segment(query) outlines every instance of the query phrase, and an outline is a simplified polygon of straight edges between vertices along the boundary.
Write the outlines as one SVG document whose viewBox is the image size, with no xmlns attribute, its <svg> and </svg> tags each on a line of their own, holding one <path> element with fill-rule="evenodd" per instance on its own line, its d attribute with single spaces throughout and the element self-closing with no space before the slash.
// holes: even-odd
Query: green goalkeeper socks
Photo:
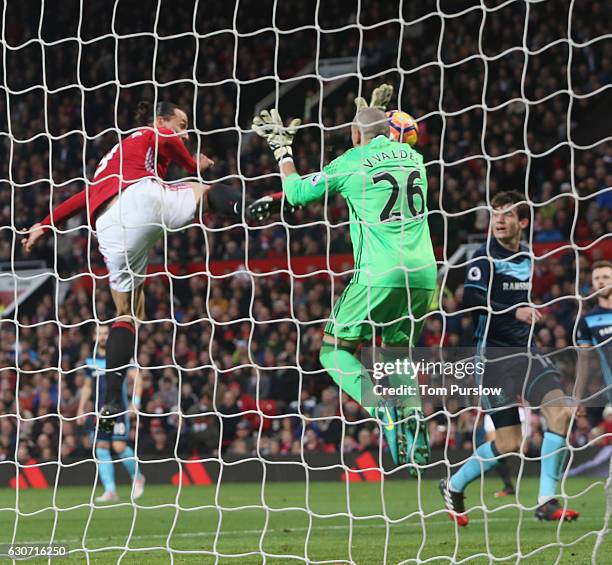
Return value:
<svg viewBox="0 0 612 565">
<path fill-rule="evenodd" d="M 406 348 L 402 348 L 384 347 L 381 352 L 381 361 L 386 364 L 390 363 L 401 370 L 388 374 L 388 385 L 396 389 L 400 389 L 404 385 L 409 392 L 401 393 L 401 405 L 408 409 L 412 408 L 421 409 L 422 405 L 419 388 L 418 376 L 413 372 L 409 357 L 406 354 Z"/>
<path fill-rule="evenodd" d="M 362 386 L 365 382 L 371 388 L 372 386 L 371 379 L 365 368 L 360 362 L 350 349 L 326 343 L 323 343 L 320 352 L 319 358 L 322 365 L 327 371 L 331 377 L 341 390 L 347 394 L 358 403 L 362 406 Z M 362 383 L 362 376 L 365 380 Z"/>
</svg>

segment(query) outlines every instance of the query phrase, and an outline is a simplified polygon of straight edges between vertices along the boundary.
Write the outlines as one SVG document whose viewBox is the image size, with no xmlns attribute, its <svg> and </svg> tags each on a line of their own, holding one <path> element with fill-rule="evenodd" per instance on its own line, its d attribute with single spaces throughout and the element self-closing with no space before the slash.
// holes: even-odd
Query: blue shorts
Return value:
<svg viewBox="0 0 612 565">
<path fill-rule="evenodd" d="M 539 354 L 532 355 L 530 364 L 527 357 L 523 356 L 513 359 L 488 360 L 485 369 L 481 384 L 488 388 L 498 388 L 500 394 L 488 394 L 481 397 L 483 408 L 488 411 L 495 411 L 517 404 L 520 397 L 534 407 L 540 405 L 544 396 L 552 390 L 562 389 L 559 371 L 548 358 Z"/>
</svg>

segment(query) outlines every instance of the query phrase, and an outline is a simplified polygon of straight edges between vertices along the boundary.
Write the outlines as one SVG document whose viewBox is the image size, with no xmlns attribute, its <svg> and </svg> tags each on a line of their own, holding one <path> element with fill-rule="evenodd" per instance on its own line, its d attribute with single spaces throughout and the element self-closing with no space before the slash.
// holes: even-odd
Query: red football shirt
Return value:
<svg viewBox="0 0 612 565">
<path fill-rule="evenodd" d="M 53 209 L 51 213 L 41 221 L 41 225 L 56 225 L 68 219 L 88 205 L 91 226 L 95 224 L 94 217 L 97 210 L 107 201 L 118 194 L 120 190 L 144 178 L 153 177 L 164 178 L 171 162 L 175 162 L 191 174 L 196 174 L 197 164 L 187 150 L 183 142 L 174 131 L 166 128 L 157 129 L 143 128 L 133 133 L 114 146 L 100 161 L 94 175 L 94 179 L 84 189 Z"/>
</svg>

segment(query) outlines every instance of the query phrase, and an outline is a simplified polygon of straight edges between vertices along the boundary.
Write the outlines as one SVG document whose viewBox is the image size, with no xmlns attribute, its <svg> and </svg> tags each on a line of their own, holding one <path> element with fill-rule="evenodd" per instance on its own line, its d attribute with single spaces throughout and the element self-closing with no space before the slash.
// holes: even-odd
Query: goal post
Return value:
<svg viewBox="0 0 612 565">
<path fill-rule="evenodd" d="M 554 350 L 569 352 L 560 362 L 564 392 L 572 395 L 577 323 L 596 303 L 588 270 L 595 260 L 612 259 L 612 206 L 610 136 L 610 7 L 602 0 L 428 0 L 419 2 L 234 0 L 229 2 L 142 0 L 80 1 L 25 0 L 1 5 L 0 83 L 0 524 L 0 555 L 10 558 L 67 554 L 69 562 L 334 563 L 588 562 L 603 563 L 610 552 L 611 481 L 596 458 L 612 443 L 609 412 L 597 388 L 606 385 L 603 365 L 593 363 L 588 416 L 574 414 L 566 437 L 570 463 L 560 470 L 560 505 L 577 507 L 583 516 L 574 524 L 535 522 L 545 425 L 533 411 L 526 451 L 510 456 L 509 473 L 518 494 L 496 498 L 503 485 L 495 472 L 481 476 L 468 495 L 469 528 L 459 528 L 448 517 L 437 483 L 472 455 L 485 438 L 480 405 L 427 392 L 422 401 L 433 452 L 429 463 L 394 466 L 383 427 L 334 385 L 319 361 L 323 330 L 355 271 L 349 231 L 357 226 L 340 194 L 258 224 L 209 214 L 181 229 L 168 229 L 151 250 L 145 285 L 147 319 L 139 323 L 134 368 L 126 382 L 129 422 L 126 442 L 100 447 L 95 426 L 96 392 L 79 408 L 86 382 L 103 371 L 101 332 L 117 318 L 94 228 L 84 214 L 57 226 L 27 259 L 21 246 L 24 235 L 55 206 L 89 185 L 101 157 L 136 127 L 133 117 L 138 101 L 172 101 L 187 112 L 190 150 L 211 156 L 216 165 L 198 180 L 241 187 L 246 202 L 282 190 L 281 179 L 272 154 L 251 128 L 253 115 L 276 106 L 284 118 L 303 118 L 292 149 L 299 173 L 313 173 L 350 148 L 355 96 L 369 98 L 374 87 L 390 82 L 396 90 L 388 108 L 409 112 L 418 122 L 419 150 L 428 172 L 428 218 L 438 266 L 439 296 L 425 320 L 420 349 L 434 356 L 475 334 L 461 313 L 463 283 L 474 252 L 488 240 L 492 198 L 502 190 L 518 190 L 530 208 L 530 223 L 524 234 L 532 267 L 530 300 L 547 318 L 532 334 Z M 116 497 L 103 500 L 102 479 L 111 475 Z M 173 165 L 167 180 L 188 177 Z M 143 475 L 147 481 L 141 498 L 134 483 Z M 604 359 L 609 341 L 594 346 Z"/>
</svg>

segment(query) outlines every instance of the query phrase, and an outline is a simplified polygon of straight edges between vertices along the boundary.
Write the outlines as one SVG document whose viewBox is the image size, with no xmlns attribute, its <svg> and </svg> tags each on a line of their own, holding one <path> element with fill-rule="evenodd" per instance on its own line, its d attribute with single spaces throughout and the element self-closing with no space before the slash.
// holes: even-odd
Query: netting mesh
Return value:
<svg viewBox="0 0 612 565">
<path fill-rule="evenodd" d="M 347 209 L 340 196 L 257 227 L 212 216 L 179 230 L 169 230 L 152 251 L 146 289 L 147 316 L 138 329 L 136 365 L 143 389 L 141 407 L 130 407 L 133 456 L 149 483 L 144 498 L 135 501 L 132 487 L 120 487 L 121 502 L 107 509 L 95 501 L 99 476 L 93 437 L 77 415 L 78 396 L 97 350 L 97 330 L 116 316 L 94 231 L 84 216 L 52 228 L 52 235 L 35 253 L 36 265 L 24 265 L 19 234 L 90 181 L 101 156 L 135 127 L 132 115 L 138 100 L 172 100 L 189 111 L 191 144 L 217 162 L 204 180 L 238 185 L 249 200 L 280 189 L 275 161 L 249 128 L 258 108 L 278 106 L 284 114 L 305 118 L 293 152 L 300 173 L 315 171 L 349 147 L 354 97 L 385 81 L 395 84 L 397 107 L 419 118 L 419 147 L 427 164 L 431 229 L 444 288 L 437 308 L 426 317 L 424 345 L 454 344 L 474 329 L 457 323 L 465 258 L 452 259 L 464 243 L 487 236 L 491 196 L 506 187 L 521 191 L 532 207 L 528 244 L 535 263 L 531 301 L 548 307 L 541 341 L 560 350 L 575 343 L 576 318 L 588 310 L 589 262 L 610 256 L 610 119 L 611 37 L 607 3 L 586 0 L 373 2 L 184 1 L 107 2 L 5 2 L 2 8 L 2 95 L 0 99 L 0 255 L 3 261 L 2 286 L 0 448 L 3 485 L 1 515 L 8 525 L 0 542 L 67 543 L 75 559 L 161 559 L 215 562 L 241 557 L 257 562 L 358 563 L 516 561 L 539 555 L 547 562 L 566 562 L 577 547 L 597 561 L 595 543 L 604 545 L 610 522 L 602 481 L 562 479 L 563 504 L 599 504 L 571 535 L 560 524 L 534 536 L 529 523 L 537 501 L 531 475 L 539 456 L 516 454 L 518 499 L 495 507 L 485 479 L 470 497 L 472 537 L 468 543 L 449 521 L 432 477 L 411 478 L 389 465 L 380 427 L 334 387 L 318 362 L 322 327 L 351 276 L 352 263 Z M 448 475 L 472 451 L 480 429 L 476 413 L 432 404 L 425 407 L 435 456 L 428 477 Z M 596 430 L 570 430 L 570 460 L 610 439 L 600 425 Z M 562 375 L 567 392 L 574 386 L 572 367 Z M 128 485 L 127 476 L 115 459 L 119 484 Z M 524 442 L 537 446 L 538 431 Z M 174 168 L 170 178 L 185 176 Z"/>
</svg>

